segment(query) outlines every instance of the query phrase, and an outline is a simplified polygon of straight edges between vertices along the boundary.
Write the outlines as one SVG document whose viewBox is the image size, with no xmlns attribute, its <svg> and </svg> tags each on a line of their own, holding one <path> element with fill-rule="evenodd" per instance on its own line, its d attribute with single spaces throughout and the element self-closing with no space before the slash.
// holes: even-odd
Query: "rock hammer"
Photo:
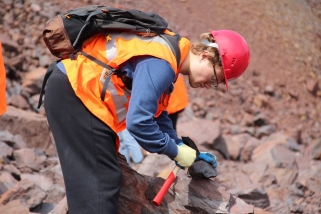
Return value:
<svg viewBox="0 0 321 214">
<path fill-rule="evenodd" d="M 153 203 L 157 206 L 159 206 L 161 203 L 165 195 L 172 184 L 173 183 L 180 168 L 179 166 L 175 166 L 175 167 L 169 175 L 165 181 L 163 185 L 155 197 L 154 196 Z M 182 137 L 182 139 L 183 143 L 190 147 L 196 151 L 196 157 L 198 157 L 200 153 L 195 143 L 188 137 Z"/>
</svg>

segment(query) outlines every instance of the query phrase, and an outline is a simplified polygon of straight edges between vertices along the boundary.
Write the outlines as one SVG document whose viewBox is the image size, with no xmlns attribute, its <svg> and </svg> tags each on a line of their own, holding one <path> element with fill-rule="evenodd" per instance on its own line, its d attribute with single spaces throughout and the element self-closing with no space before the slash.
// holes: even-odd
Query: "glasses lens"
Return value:
<svg viewBox="0 0 321 214">
<path fill-rule="evenodd" d="M 217 87 L 218 85 L 218 81 L 215 68 L 215 65 L 213 65 L 214 75 L 213 76 L 213 80 L 212 78 L 213 82 L 214 87 Z"/>
<path fill-rule="evenodd" d="M 217 86 L 213 85 L 212 86 L 211 84 L 210 89 L 217 90 L 219 88 Z"/>
</svg>

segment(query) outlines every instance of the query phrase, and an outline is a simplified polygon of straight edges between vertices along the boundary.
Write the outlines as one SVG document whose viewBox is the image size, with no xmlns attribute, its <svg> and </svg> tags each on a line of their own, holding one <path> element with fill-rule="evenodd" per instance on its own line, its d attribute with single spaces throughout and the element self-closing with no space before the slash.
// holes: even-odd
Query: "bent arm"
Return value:
<svg viewBox="0 0 321 214">
<path fill-rule="evenodd" d="M 172 83 L 175 77 L 174 72 L 168 62 L 157 58 L 147 57 L 134 58 L 135 70 L 133 76 L 133 84 L 131 97 L 126 122 L 128 131 L 129 131 L 140 145 L 146 150 L 152 153 L 164 154 L 172 159 L 177 156 L 177 149 L 176 142 L 178 138 L 175 131 L 173 130 L 170 119 L 165 119 L 166 115 L 162 115 L 157 120 L 154 116 L 156 113 L 159 99 L 165 90 L 167 90 Z"/>
</svg>

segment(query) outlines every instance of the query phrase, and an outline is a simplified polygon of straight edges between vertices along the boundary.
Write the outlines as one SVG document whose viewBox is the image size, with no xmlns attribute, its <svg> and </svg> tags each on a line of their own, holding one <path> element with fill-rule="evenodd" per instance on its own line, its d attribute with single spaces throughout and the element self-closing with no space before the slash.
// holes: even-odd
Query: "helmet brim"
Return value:
<svg viewBox="0 0 321 214">
<path fill-rule="evenodd" d="M 224 75 L 224 82 L 226 87 L 226 91 L 228 91 L 228 82 L 226 74 L 228 72 L 225 72 L 223 64 L 222 66 Z M 222 57 L 222 56 L 221 55 L 221 57 Z"/>
<path fill-rule="evenodd" d="M 227 77 L 224 66 L 223 59 L 223 54 L 222 56 L 223 49 L 222 51 L 220 47 L 218 44 L 219 54 L 222 61 L 222 67 L 224 75 L 224 82 L 226 87 L 226 91 L 228 91 L 228 82 Z M 216 32 L 215 30 L 211 30 L 210 32 L 213 36 L 215 39 L 215 32 Z"/>
<path fill-rule="evenodd" d="M 226 91 L 228 91 L 228 86 L 227 71 L 226 73 L 225 68 L 223 60 L 223 55 L 222 54 L 223 50 L 220 49 L 220 46 L 219 49 L 219 54 L 222 61 L 222 66 L 224 77 L 224 82 L 226 87 Z"/>
</svg>

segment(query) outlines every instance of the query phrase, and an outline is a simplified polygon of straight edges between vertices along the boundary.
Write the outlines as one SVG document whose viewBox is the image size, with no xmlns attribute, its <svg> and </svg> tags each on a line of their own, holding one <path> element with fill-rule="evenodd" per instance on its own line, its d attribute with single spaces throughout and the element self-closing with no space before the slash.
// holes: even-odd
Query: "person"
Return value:
<svg viewBox="0 0 321 214">
<path fill-rule="evenodd" d="M 228 90 L 228 81 L 239 77 L 246 69 L 249 63 L 250 55 L 249 47 L 243 37 L 234 31 L 226 30 L 213 30 L 201 35 L 201 41 L 191 41 L 183 37 L 179 40 L 179 47 L 181 54 L 181 62 L 178 67 L 173 53 L 164 39 L 159 36 L 149 37 L 144 37 L 126 32 L 95 35 L 83 43 L 82 50 L 99 60 L 121 71 L 123 75 L 132 80 L 132 88 L 127 88 L 119 75 L 105 76 L 106 69 L 81 54 L 75 60 L 65 59 L 56 64 L 47 83 L 44 105 L 49 125 L 55 141 L 64 179 L 69 213 L 117 213 L 117 209 L 122 180 L 122 172 L 116 156 L 120 145 L 117 133 L 126 128 L 139 144 L 148 152 L 166 155 L 180 167 L 187 168 L 197 160 L 203 160 L 217 166 L 216 157 L 209 153 L 203 152 L 196 158 L 196 151 L 183 143 L 174 130 L 166 109 L 174 81 L 179 74 L 186 75 L 192 88 L 214 88 L 221 84 L 225 84 Z M 102 91 L 103 83 L 110 78 L 107 90 Z"/>
<path fill-rule="evenodd" d="M 186 87 L 184 81 L 184 77 L 181 75 L 179 75 L 174 85 L 174 89 L 169 100 L 169 103 L 167 109 L 168 115 L 172 122 L 173 127 L 176 132 L 176 126 L 178 118 L 180 113 L 182 113 L 184 109 L 188 106 L 189 101 L 188 100 L 188 96 Z"/>
<path fill-rule="evenodd" d="M 0 40 L 0 115 L 1 115 L 5 113 L 7 109 L 6 98 L 6 73 L 4 65 L 4 62 L 2 54 L 2 43 Z"/>
<path fill-rule="evenodd" d="M 124 155 L 129 165 L 130 163 L 131 165 L 131 159 L 133 163 L 137 164 L 141 163 L 144 157 L 140 146 L 138 143 L 132 136 L 128 131 L 129 130 L 125 129 L 117 134 L 120 140 L 120 147 L 119 152 L 123 155 Z"/>
</svg>

